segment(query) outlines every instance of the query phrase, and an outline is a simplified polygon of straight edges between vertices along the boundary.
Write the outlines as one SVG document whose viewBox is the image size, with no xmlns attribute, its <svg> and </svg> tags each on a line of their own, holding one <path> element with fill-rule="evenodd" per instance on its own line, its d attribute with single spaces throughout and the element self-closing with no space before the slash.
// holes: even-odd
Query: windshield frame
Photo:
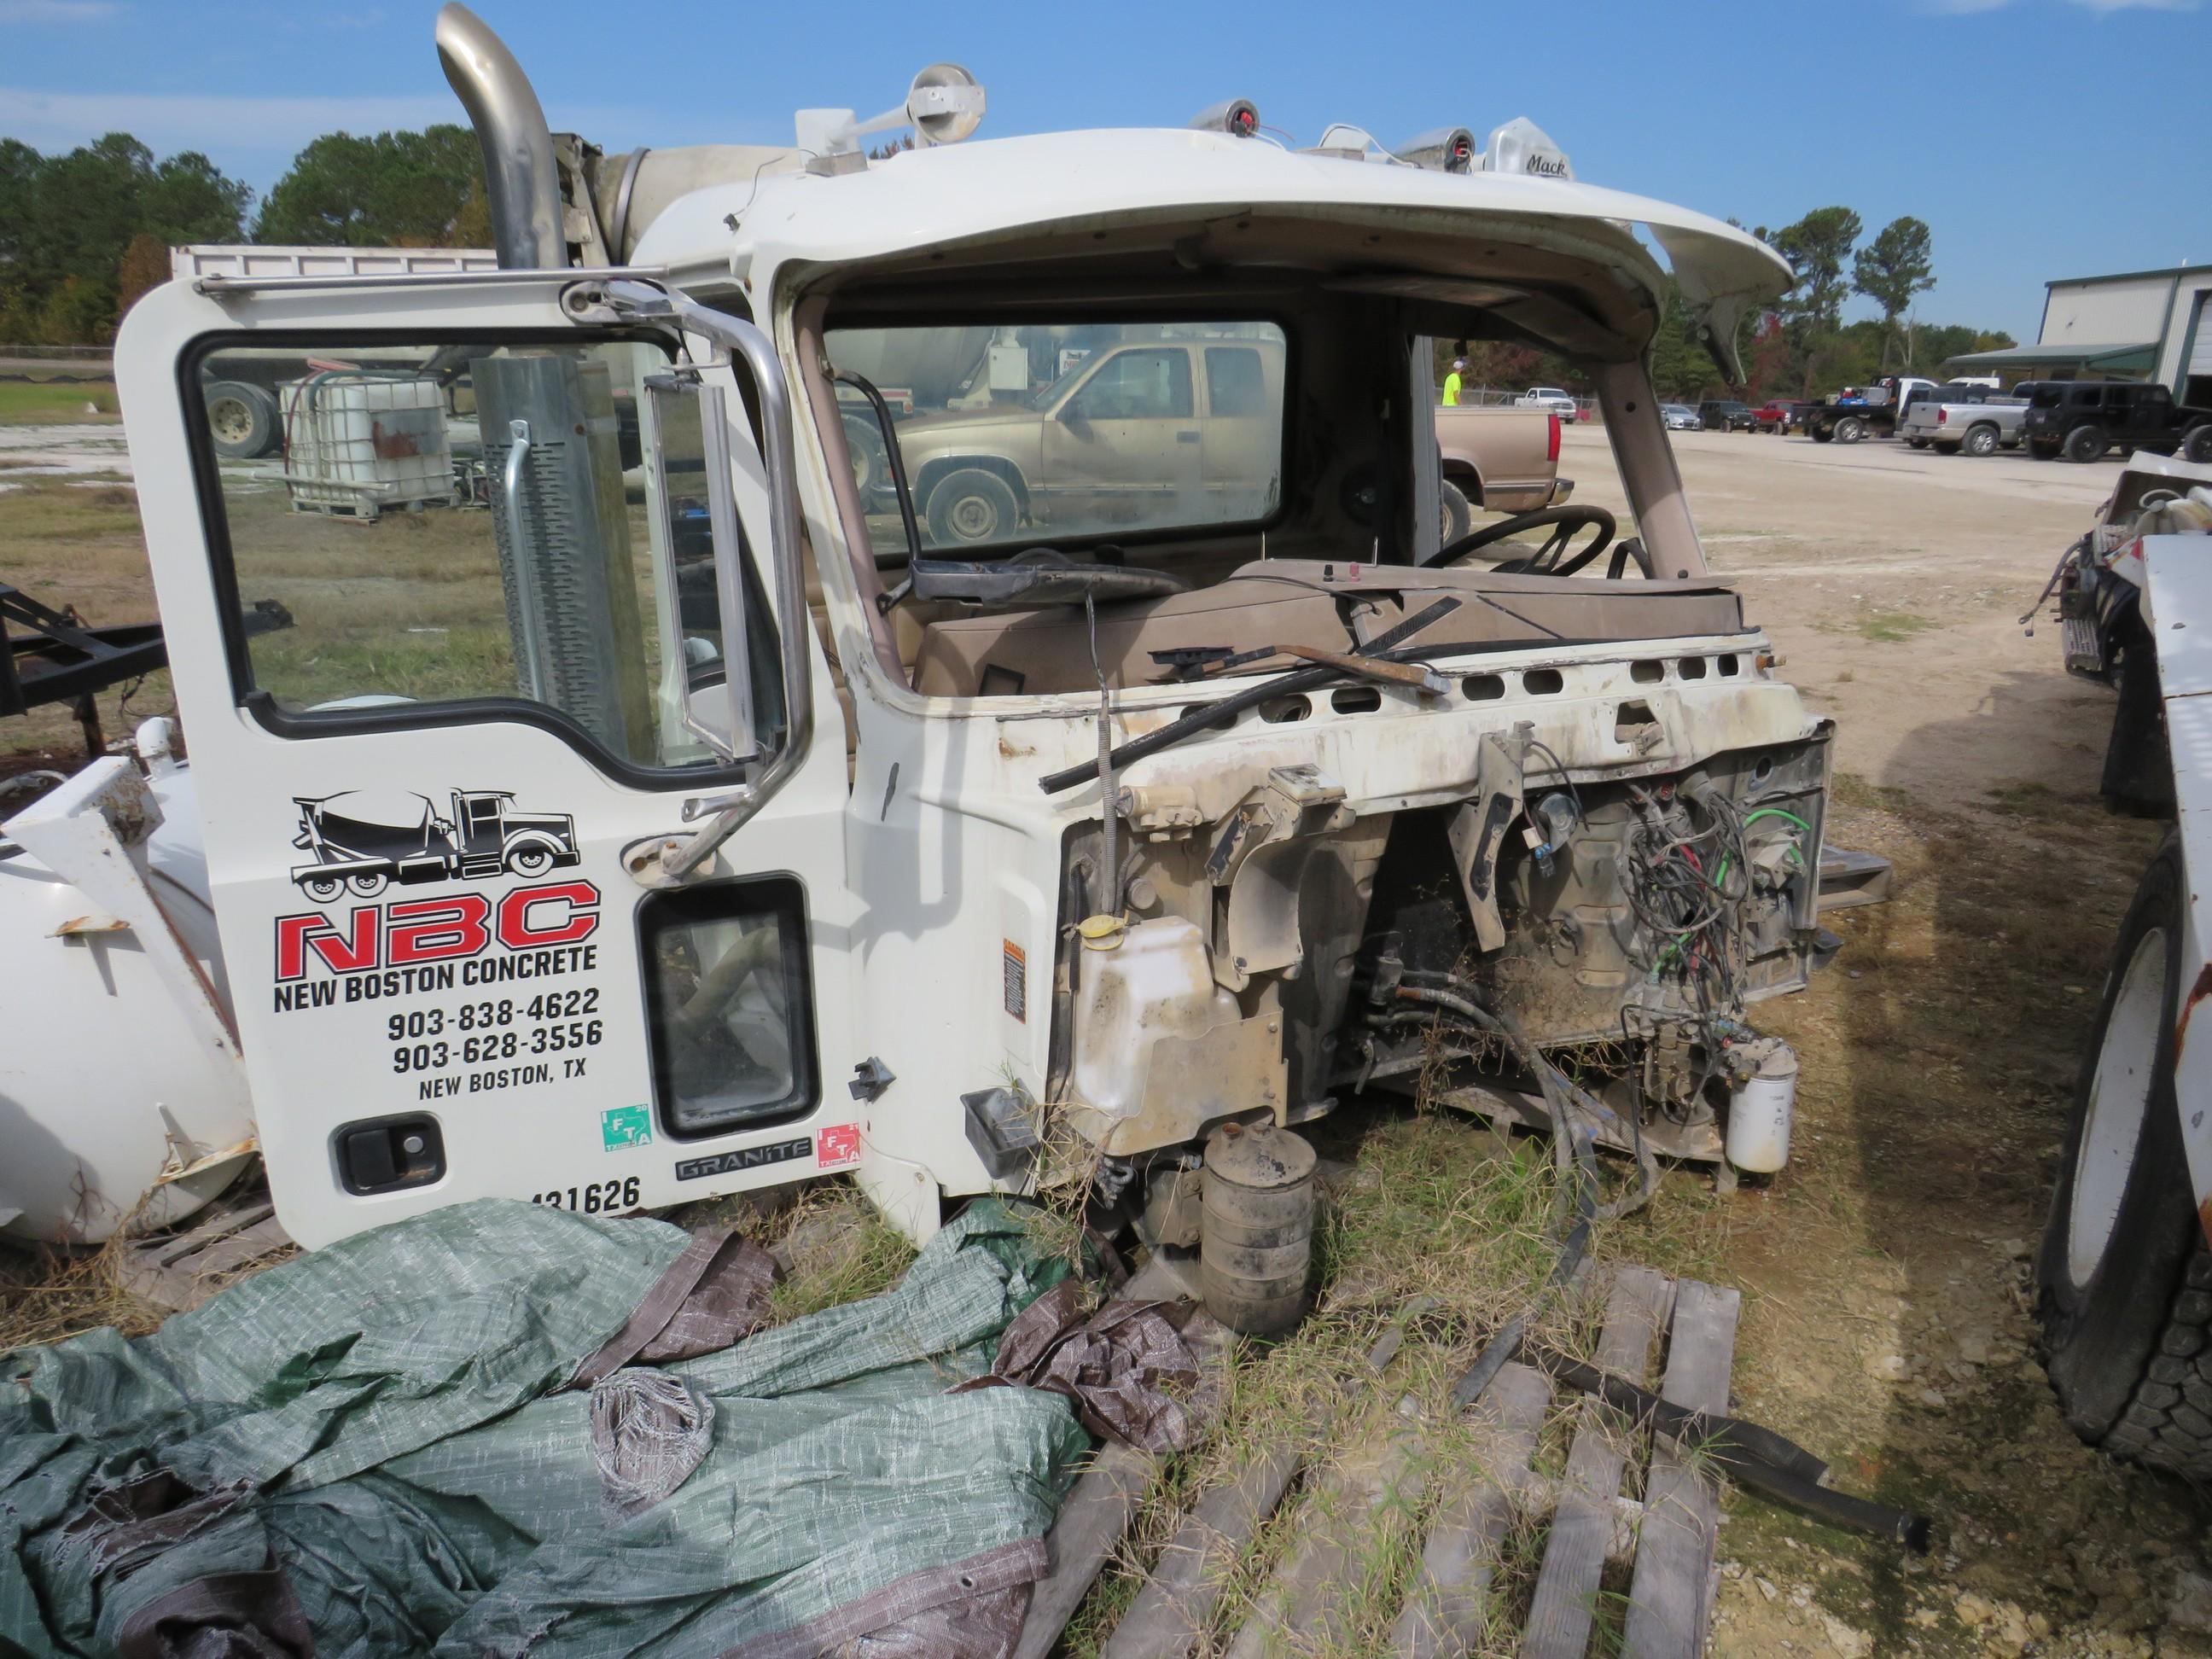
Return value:
<svg viewBox="0 0 2212 1659">
<path fill-rule="evenodd" d="M 828 357 L 833 336 L 848 330 L 952 329 L 1010 326 L 1210 325 L 1267 325 L 1279 332 L 1283 362 L 1278 483 L 1273 505 L 1264 517 L 1180 525 L 1103 528 L 1069 534 L 1043 532 L 972 550 L 924 547 L 924 556 L 995 564 L 1031 548 L 1045 545 L 1079 558 L 1088 550 L 1109 546 L 1127 550 L 1268 533 L 1283 526 L 1291 510 L 1291 462 L 1299 441 L 1296 389 L 1304 365 L 1298 329 L 1291 313 L 1262 305 L 1243 304 L 1234 316 L 1194 315 L 1191 306 L 1139 307 L 1110 303 L 1086 305 L 1078 300 L 1042 313 L 1028 303 L 981 304 L 953 310 L 883 312 L 859 307 L 842 315 L 834 302 L 817 323 L 823 350 Z M 1031 400 L 1048 393 L 1064 403 L 1107 354 L 1097 352 L 1012 407 L 1050 419 L 1053 404 L 1036 409 Z M 904 570 L 908 555 L 902 541 L 879 546 L 865 524 L 866 546 L 878 570 Z"/>
</svg>

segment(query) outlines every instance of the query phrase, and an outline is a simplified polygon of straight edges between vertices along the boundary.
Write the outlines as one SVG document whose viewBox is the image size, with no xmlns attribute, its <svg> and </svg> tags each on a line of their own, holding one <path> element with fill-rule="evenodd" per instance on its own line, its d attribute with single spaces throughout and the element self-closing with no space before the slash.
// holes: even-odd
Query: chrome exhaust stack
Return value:
<svg viewBox="0 0 2212 1659">
<path fill-rule="evenodd" d="M 442 6 L 436 21 L 435 40 L 444 74 L 466 110 L 481 147 L 498 264 L 507 269 L 552 269 L 568 264 L 557 168 L 551 135 L 541 105 L 523 69 L 495 32 L 458 1 Z"/>
</svg>

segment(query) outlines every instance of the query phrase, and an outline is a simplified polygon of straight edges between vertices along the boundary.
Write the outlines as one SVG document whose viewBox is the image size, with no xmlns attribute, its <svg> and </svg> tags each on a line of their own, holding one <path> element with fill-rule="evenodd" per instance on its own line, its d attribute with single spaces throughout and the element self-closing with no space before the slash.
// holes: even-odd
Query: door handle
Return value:
<svg viewBox="0 0 2212 1659">
<path fill-rule="evenodd" d="M 1200 441 L 1200 434 L 1196 429 L 1177 431 L 1176 436 L 1177 443 L 1195 444 Z"/>
</svg>

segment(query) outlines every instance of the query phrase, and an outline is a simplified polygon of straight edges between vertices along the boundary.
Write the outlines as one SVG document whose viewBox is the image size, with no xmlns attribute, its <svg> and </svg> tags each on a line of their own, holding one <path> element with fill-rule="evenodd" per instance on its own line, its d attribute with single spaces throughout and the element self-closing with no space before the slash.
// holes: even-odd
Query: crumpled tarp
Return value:
<svg viewBox="0 0 2212 1659">
<path fill-rule="evenodd" d="M 1065 1275 L 998 1202 L 975 1203 L 930 1242 L 896 1289 L 716 1347 L 760 1316 L 768 1281 L 756 1249 L 647 1220 L 611 1220 L 488 1200 L 395 1223 L 266 1271 L 137 1340 L 105 1331 L 8 1357 L 0 1389 L 0 1653 L 149 1656 L 647 1656 L 659 1659 L 816 1654 L 860 1641 L 874 1654 L 987 1655 L 1008 1652 L 1046 1558 L 1043 1538 L 1088 1439 L 1062 1394 L 1026 1387 L 947 1391 L 988 1373 L 1008 1323 Z M 673 1490 L 655 1502 L 612 1490 L 602 1466 L 635 1469 L 642 1449 L 619 1444 L 624 1422 L 685 1438 Z M 651 1377 L 623 1396 L 665 1409 L 612 1409 L 609 1378 Z"/>
</svg>

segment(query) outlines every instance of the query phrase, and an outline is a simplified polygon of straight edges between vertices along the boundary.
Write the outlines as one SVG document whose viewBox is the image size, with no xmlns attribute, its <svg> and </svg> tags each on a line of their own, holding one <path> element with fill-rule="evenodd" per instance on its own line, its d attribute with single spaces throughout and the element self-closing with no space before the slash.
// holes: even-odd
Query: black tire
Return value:
<svg viewBox="0 0 2212 1659">
<path fill-rule="evenodd" d="M 2147 869 L 2123 925 L 2086 1055 L 2037 1269 L 2043 1357 L 2063 1417 L 2078 1437 L 2112 1455 L 2172 1470 L 2196 1480 L 2212 1477 L 2212 1259 L 2197 1218 L 2181 1141 L 2174 1082 L 2174 1016 L 2181 986 L 2185 877 L 2178 835 L 2170 834 Z"/>
<path fill-rule="evenodd" d="M 530 844 L 514 848 L 506 859 L 507 868 L 514 874 L 526 879 L 533 879 L 548 872 L 554 867 L 555 857 L 550 849 L 541 845 Z"/>
<path fill-rule="evenodd" d="M 1996 427 L 1980 423 L 1970 428 L 1962 443 L 1963 453 L 1973 458 L 1985 458 L 1996 453 L 1999 447 L 2000 435 Z"/>
<path fill-rule="evenodd" d="M 1450 479 L 1439 481 L 1439 496 L 1441 530 L 1440 547 L 1448 547 L 1471 532 L 1473 507 L 1466 493 Z"/>
<path fill-rule="evenodd" d="M 1855 444 L 1862 441 L 1868 434 L 1865 422 L 1856 416 L 1846 416 L 1838 422 L 1834 428 L 1836 441 L 1846 444 Z"/>
<path fill-rule="evenodd" d="M 1815 441 L 1824 443 L 1832 441 L 1834 435 L 1834 429 L 1829 427 L 1814 427 L 1809 428 L 1810 434 Z"/>
<path fill-rule="evenodd" d="M 204 398 L 211 441 L 217 455 L 228 459 L 252 459 L 265 454 L 277 447 L 280 413 L 274 396 L 264 388 L 243 381 L 218 381 L 207 387 Z"/>
<path fill-rule="evenodd" d="M 872 410 L 866 414 L 848 411 L 842 414 L 842 421 L 856 490 L 865 507 L 869 507 L 876 496 L 891 492 L 891 477 L 884 439 Z"/>
<path fill-rule="evenodd" d="M 925 512 L 935 545 L 940 549 L 986 545 L 1011 540 L 1018 533 L 1020 520 L 1019 503 L 1012 488 L 999 474 L 972 466 L 951 472 L 932 487 Z"/>
<path fill-rule="evenodd" d="M 2212 422 L 2200 423 L 2186 431 L 2181 444 L 2182 459 L 2197 465 L 2212 464 Z"/>
<path fill-rule="evenodd" d="M 2089 464 L 2101 458 L 2108 446 L 2108 440 L 2101 428 L 2093 424 L 2084 423 L 2070 430 L 2063 441 L 2062 452 L 2067 460 L 2078 464 Z"/>
</svg>

